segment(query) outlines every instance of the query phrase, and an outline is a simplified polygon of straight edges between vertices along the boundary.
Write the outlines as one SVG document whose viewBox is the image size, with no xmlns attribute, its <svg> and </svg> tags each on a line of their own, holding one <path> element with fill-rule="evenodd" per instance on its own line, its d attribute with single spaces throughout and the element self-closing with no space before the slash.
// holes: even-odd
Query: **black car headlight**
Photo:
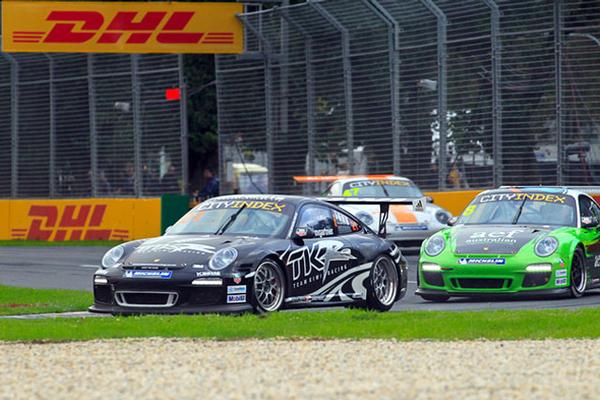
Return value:
<svg viewBox="0 0 600 400">
<path fill-rule="evenodd" d="M 446 225 L 451 217 L 451 215 L 445 211 L 439 210 L 435 213 L 435 216 L 437 220 L 440 224 Z"/>
<path fill-rule="evenodd" d="M 432 236 L 427 242 L 424 249 L 427 255 L 433 257 L 438 255 L 444 250 L 445 246 L 445 241 L 443 237 L 439 236 Z"/>
<path fill-rule="evenodd" d="M 219 250 L 212 257 L 209 262 L 209 268 L 216 271 L 222 270 L 230 265 L 237 259 L 238 254 L 237 249 L 230 247 Z"/>
<path fill-rule="evenodd" d="M 106 252 L 102 259 L 101 263 L 103 268 L 111 268 L 119 264 L 125 253 L 123 245 L 119 245 L 115 247 Z"/>
<path fill-rule="evenodd" d="M 535 254 L 541 257 L 546 257 L 554 253 L 558 247 L 558 240 L 553 237 L 547 237 L 544 238 L 537 242 L 534 248 Z"/>
</svg>

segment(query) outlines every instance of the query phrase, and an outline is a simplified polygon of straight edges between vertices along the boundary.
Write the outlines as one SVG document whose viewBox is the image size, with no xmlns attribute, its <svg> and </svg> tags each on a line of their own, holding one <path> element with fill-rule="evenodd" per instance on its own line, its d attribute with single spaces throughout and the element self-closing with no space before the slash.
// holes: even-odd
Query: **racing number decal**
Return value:
<svg viewBox="0 0 600 400">
<path fill-rule="evenodd" d="M 470 216 L 475 210 L 477 206 L 475 205 L 470 205 L 465 210 L 464 209 L 463 216 Z"/>
</svg>

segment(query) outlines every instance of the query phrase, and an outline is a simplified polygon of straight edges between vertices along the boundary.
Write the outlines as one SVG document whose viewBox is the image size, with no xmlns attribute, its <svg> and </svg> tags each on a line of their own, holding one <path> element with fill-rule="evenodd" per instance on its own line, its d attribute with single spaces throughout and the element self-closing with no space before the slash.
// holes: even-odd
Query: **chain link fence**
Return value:
<svg viewBox="0 0 600 400">
<path fill-rule="evenodd" d="M 246 31 L 246 52 L 240 56 L 222 55 L 217 57 L 217 73 L 222 187 L 225 191 L 254 192 L 310 193 L 324 189 L 323 184 L 310 187 L 298 185 L 292 177 L 355 174 L 395 174 L 409 177 L 425 189 L 483 188 L 505 184 L 546 185 L 600 185 L 600 1 L 572 0 L 313 0 L 288 7 L 264 9 L 249 6 L 240 17 Z"/>
<path fill-rule="evenodd" d="M 0 198 L 36 198 L 120 196 L 129 197 L 153 196 L 169 193 L 185 193 L 187 178 L 187 132 L 182 55 L 157 55 L 0 53 L 0 170 Z M 175 89 L 174 99 L 166 98 L 168 89 Z"/>
</svg>

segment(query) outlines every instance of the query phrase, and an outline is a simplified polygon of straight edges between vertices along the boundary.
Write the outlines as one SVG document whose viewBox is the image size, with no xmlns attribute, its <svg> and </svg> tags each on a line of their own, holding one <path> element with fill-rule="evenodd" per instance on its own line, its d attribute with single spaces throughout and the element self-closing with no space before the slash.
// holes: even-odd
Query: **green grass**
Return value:
<svg viewBox="0 0 600 400">
<path fill-rule="evenodd" d="M 253 315 L 233 316 L 206 315 L 194 316 L 160 316 L 72 319 L 63 318 L 36 320 L 0 320 L 0 340 L 11 341 L 44 341 L 83 340 L 139 337 L 164 337 L 207 338 L 221 340 L 260 338 L 308 338 L 331 339 L 337 338 L 356 339 L 375 338 L 405 340 L 468 340 L 479 339 L 502 340 L 561 338 L 600 338 L 600 310 L 595 308 L 572 310 L 492 311 L 466 312 L 419 312 L 375 313 L 353 310 L 345 310 L 326 312 L 309 312 L 277 313 L 262 317 Z"/>
<path fill-rule="evenodd" d="M 86 310 L 93 301 L 92 294 L 88 292 L 68 290 L 38 289 L 21 288 L 5 286 L 0 286 L 0 315 L 9 315 L 39 313 Z"/>
<path fill-rule="evenodd" d="M 72 246 L 77 247 L 82 246 L 93 246 L 112 247 L 124 242 L 118 241 L 101 240 L 95 241 L 73 241 L 51 242 L 44 241 L 26 240 L 0 240 L 0 247 L 19 246 L 25 246 L 23 247 L 32 246 L 32 247 L 39 246 L 45 247 L 68 246 Z"/>
</svg>

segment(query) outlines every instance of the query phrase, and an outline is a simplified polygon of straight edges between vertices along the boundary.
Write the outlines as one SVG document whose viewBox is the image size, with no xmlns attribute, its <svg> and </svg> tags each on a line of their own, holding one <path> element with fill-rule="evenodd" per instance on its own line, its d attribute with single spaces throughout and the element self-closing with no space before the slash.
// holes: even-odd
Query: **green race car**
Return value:
<svg viewBox="0 0 600 400">
<path fill-rule="evenodd" d="M 454 296 L 469 297 L 492 295 L 526 296 L 537 295 L 568 295 L 579 298 L 586 290 L 600 286 L 600 208 L 594 199 L 586 193 L 566 188 L 522 187 L 509 187 L 482 192 L 472 201 L 452 227 L 443 230 L 430 237 L 421 247 L 417 278 L 419 287 L 415 293 L 428 301 L 445 301 Z"/>
</svg>

